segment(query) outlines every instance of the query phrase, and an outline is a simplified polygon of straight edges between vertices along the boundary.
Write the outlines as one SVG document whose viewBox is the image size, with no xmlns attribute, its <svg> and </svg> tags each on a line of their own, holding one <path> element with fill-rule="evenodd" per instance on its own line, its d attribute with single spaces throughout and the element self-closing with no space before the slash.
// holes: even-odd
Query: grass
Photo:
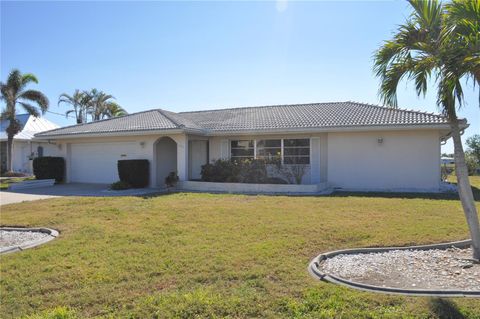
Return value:
<svg viewBox="0 0 480 319">
<path fill-rule="evenodd" d="M 358 194 L 345 194 L 323 197 L 250 196 L 179 193 L 154 197 L 92 198 L 60 198 L 2 206 L 1 223 L 5 225 L 46 226 L 61 230 L 60 238 L 40 247 L 0 257 L 1 317 L 60 318 L 104 317 L 109 318 L 252 318 L 480 318 L 480 301 L 476 299 L 440 299 L 394 296 L 361 292 L 314 280 L 307 272 L 308 261 L 321 252 L 336 249 L 355 247 L 422 244 L 465 239 L 468 234 L 460 203 L 450 196 L 408 195 L 387 196 Z M 471 179 L 475 187 L 480 188 L 480 176 Z"/>
</svg>

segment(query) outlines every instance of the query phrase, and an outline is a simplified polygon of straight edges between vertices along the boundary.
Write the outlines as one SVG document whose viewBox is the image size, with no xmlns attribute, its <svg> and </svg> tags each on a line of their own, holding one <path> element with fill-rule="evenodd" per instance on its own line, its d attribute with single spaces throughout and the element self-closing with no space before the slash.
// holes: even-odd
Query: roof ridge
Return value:
<svg viewBox="0 0 480 319">
<path fill-rule="evenodd" d="M 158 112 L 165 117 L 170 121 L 176 126 L 180 128 L 184 128 L 186 126 L 184 125 L 179 123 L 175 120 L 174 120 L 169 116 L 164 113 L 167 112 L 175 114 L 179 114 L 174 112 L 161 109 L 157 109 Z"/>
<path fill-rule="evenodd" d="M 364 103 L 355 101 L 348 100 L 350 101 L 346 101 L 346 103 L 350 103 L 359 104 L 365 106 L 376 107 L 374 108 L 388 109 L 396 111 L 412 113 L 437 116 L 439 117 L 446 118 L 446 116 L 442 114 L 432 112 L 428 112 L 419 110 L 407 109 L 396 107 L 392 107 L 381 105 L 368 103 Z"/>
<path fill-rule="evenodd" d="M 287 104 L 269 105 L 251 106 L 235 107 L 216 109 L 192 111 L 179 112 L 175 114 L 197 113 L 205 112 L 222 111 L 236 110 L 245 109 L 255 109 L 262 108 L 279 107 L 300 106 L 312 105 L 327 104 L 337 104 L 346 103 L 344 102 L 311 102 L 307 103 L 303 103 Z"/>
</svg>

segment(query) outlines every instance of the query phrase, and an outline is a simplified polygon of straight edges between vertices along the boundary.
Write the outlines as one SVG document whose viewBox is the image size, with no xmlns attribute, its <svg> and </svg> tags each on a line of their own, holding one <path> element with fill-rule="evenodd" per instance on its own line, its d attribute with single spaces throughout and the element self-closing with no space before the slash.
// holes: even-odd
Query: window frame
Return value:
<svg viewBox="0 0 480 319">
<path fill-rule="evenodd" d="M 258 149 L 276 149 L 280 148 L 281 164 L 284 165 L 311 165 L 311 137 L 300 137 L 298 138 L 277 138 L 245 139 L 229 139 L 230 153 L 230 159 L 239 159 L 250 158 L 257 159 L 264 158 L 267 156 L 258 156 Z M 253 142 L 253 157 L 249 156 L 232 156 L 232 149 L 243 149 L 245 148 L 232 147 L 233 142 L 237 142 L 240 141 L 244 141 Z M 258 147 L 258 142 L 268 140 L 280 140 L 280 147 Z M 308 149 L 308 155 L 285 155 L 285 148 L 290 149 Z M 285 146 L 285 140 L 308 140 L 308 146 Z M 291 163 L 285 164 L 285 157 L 290 158 L 308 158 L 308 163 L 304 164 L 299 164 Z M 245 149 L 252 149 L 249 147 Z"/>
<path fill-rule="evenodd" d="M 235 140 L 230 140 L 229 147 L 230 145 L 230 158 L 233 159 L 248 159 L 252 158 L 255 159 L 256 157 L 256 151 L 255 144 L 255 140 L 243 139 L 239 139 Z M 250 150 L 253 149 L 253 155 L 251 156 L 233 156 L 232 154 L 232 150 Z M 249 146 L 245 148 L 241 147 L 234 147 L 232 146 L 233 142 L 239 142 L 241 141 L 247 141 L 250 145 L 250 142 L 253 142 L 253 146 L 251 147 Z"/>
</svg>

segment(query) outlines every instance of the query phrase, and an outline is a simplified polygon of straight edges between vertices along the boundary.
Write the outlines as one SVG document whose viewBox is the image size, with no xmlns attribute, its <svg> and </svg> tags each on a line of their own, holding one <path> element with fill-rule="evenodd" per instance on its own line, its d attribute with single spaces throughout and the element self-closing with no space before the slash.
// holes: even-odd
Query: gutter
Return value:
<svg viewBox="0 0 480 319">
<path fill-rule="evenodd" d="M 180 134 L 192 134 L 204 136 L 231 136 L 254 135 L 265 135 L 290 133 L 303 134 L 319 133 L 338 132 L 354 132 L 377 131 L 387 131 L 424 130 L 442 129 L 445 130 L 450 130 L 450 124 L 420 124 L 416 125 L 375 125 L 353 126 L 321 127 L 308 128 L 272 129 L 236 130 L 216 131 L 197 129 L 183 128 L 179 129 L 147 130 L 134 130 L 110 132 L 99 132 L 95 133 L 89 132 L 72 134 L 36 136 L 31 140 L 43 140 L 70 139 L 82 138 L 101 137 L 136 136 L 153 135 Z M 461 123 L 460 127 L 464 130 L 469 127 L 469 124 Z"/>
<path fill-rule="evenodd" d="M 74 139 L 81 138 L 104 137 L 110 137 L 133 136 L 156 135 L 180 134 L 189 133 L 189 132 L 197 134 L 196 130 L 174 129 L 167 129 L 163 130 L 151 130 L 131 131 L 109 132 L 105 132 L 91 133 L 91 132 L 71 134 L 55 135 L 51 135 L 39 136 L 35 135 L 32 140 L 38 141 L 42 140 L 44 141 L 48 141 L 60 139 Z"/>
<path fill-rule="evenodd" d="M 295 133 L 301 134 L 302 133 L 317 133 L 340 132 L 354 132 L 377 131 L 400 131 L 421 129 L 422 130 L 427 129 L 449 130 L 450 128 L 449 124 L 420 124 L 418 125 L 385 125 L 353 126 L 344 126 L 302 129 L 281 129 L 259 130 L 244 130 L 216 131 L 212 131 L 206 136 L 218 136 L 233 135 L 237 136 L 242 135 L 267 135 L 272 134 Z M 468 125 L 462 125 L 462 129 L 468 127 Z"/>
</svg>

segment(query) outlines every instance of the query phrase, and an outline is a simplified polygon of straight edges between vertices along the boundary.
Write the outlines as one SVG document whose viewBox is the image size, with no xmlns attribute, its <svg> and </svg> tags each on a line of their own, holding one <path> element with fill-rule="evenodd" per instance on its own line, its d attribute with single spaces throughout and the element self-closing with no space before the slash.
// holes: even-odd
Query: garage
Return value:
<svg viewBox="0 0 480 319">
<path fill-rule="evenodd" d="M 137 158 L 137 154 L 136 149 L 138 148 L 137 143 L 131 142 L 118 142 L 114 143 L 87 143 L 71 144 L 70 164 L 71 166 L 69 169 L 71 182 L 90 183 L 112 183 L 119 180 L 117 168 L 117 161 L 121 159 L 133 159 Z"/>
</svg>

